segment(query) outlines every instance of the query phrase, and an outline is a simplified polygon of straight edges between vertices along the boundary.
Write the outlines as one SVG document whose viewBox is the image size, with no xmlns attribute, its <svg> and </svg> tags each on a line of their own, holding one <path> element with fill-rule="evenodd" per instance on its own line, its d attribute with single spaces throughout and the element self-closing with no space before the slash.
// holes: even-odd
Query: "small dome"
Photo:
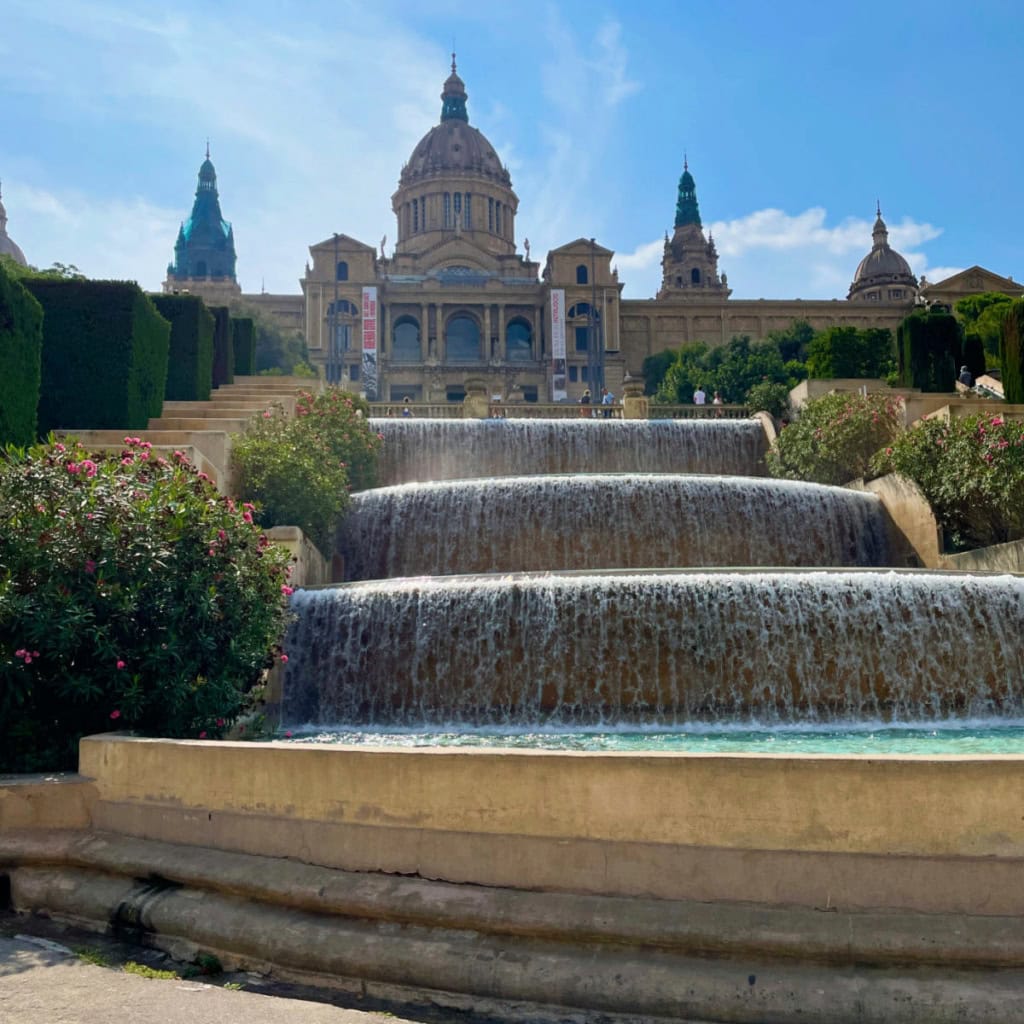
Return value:
<svg viewBox="0 0 1024 1024">
<path fill-rule="evenodd" d="M 879 207 L 873 229 L 873 248 L 858 264 L 848 295 L 850 299 L 858 298 L 871 289 L 885 285 L 894 285 L 905 286 L 916 291 L 918 282 L 905 258 L 893 249 L 888 242 L 888 232 Z M 872 295 L 865 297 L 872 298 L 878 296 Z"/>
<path fill-rule="evenodd" d="M 215 170 L 211 160 L 207 157 L 202 164 L 199 170 L 199 181 L 210 181 L 215 180 L 216 176 Z"/>
</svg>

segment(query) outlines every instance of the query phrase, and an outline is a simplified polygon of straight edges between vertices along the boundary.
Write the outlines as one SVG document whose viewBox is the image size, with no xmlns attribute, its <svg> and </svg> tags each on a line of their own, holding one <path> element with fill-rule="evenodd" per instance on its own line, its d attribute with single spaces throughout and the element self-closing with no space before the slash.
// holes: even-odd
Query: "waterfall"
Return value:
<svg viewBox="0 0 1024 1024">
<path fill-rule="evenodd" d="M 755 420 L 715 420 L 667 421 L 580 419 L 544 420 L 428 420 L 371 419 L 371 427 L 383 435 L 384 444 L 380 470 L 380 482 L 385 485 L 409 482 L 542 474 L 644 472 L 692 473 L 696 472 L 763 477 L 766 445 L 762 426 Z"/>
<path fill-rule="evenodd" d="M 896 571 L 723 572 L 631 572 L 407 579 L 348 585 L 296 594 L 297 620 L 288 641 L 288 675 L 304 682 L 286 690 L 286 718 L 293 722 L 389 724 L 618 724 L 634 722 L 843 720 L 867 717 L 890 720 L 937 719 L 953 714 L 1020 713 L 1024 670 L 1024 579 Z"/>
<path fill-rule="evenodd" d="M 336 545 L 344 560 L 347 580 L 470 573 L 715 566 L 879 566 L 891 564 L 886 516 L 876 495 L 790 481 L 748 478 L 642 474 L 588 475 L 538 476 L 402 485 L 356 494 Z"/>
</svg>

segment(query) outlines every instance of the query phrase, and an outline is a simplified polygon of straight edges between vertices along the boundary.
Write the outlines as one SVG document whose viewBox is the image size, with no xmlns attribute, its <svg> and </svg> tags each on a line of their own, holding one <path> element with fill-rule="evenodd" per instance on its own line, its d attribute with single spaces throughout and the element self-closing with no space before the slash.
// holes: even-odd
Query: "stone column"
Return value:
<svg viewBox="0 0 1024 1024">
<path fill-rule="evenodd" d="M 642 378 L 633 378 L 627 374 L 623 381 L 623 419 L 649 419 L 649 399 L 644 394 L 644 383 Z"/>
<path fill-rule="evenodd" d="M 386 356 L 390 355 L 391 349 L 390 324 L 390 309 L 389 304 L 379 303 L 379 313 L 381 324 L 381 335 L 378 340 L 378 352 L 379 356 Z"/>
<path fill-rule="evenodd" d="M 539 304 L 536 308 L 536 314 L 533 332 L 532 333 L 532 354 L 534 359 L 540 360 L 542 357 L 542 350 L 541 346 L 543 337 L 544 319 L 544 306 Z"/>
<path fill-rule="evenodd" d="M 491 303 L 487 302 L 484 306 L 483 315 L 483 335 L 484 361 L 489 361 L 492 355 L 491 344 Z"/>
<path fill-rule="evenodd" d="M 439 361 L 444 362 L 446 354 L 446 349 L 444 337 L 444 303 L 434 303 L 434 311 L 436 342 L 436 356 Z"/>
<path fill-rule="evenodd" d="M 499 360 L 503 362 L 507 360 L 505 327 L 506 319 L 505 306 L 499 302 L 498 307 L 497 340 L 496 353 Z"/>
</svg>

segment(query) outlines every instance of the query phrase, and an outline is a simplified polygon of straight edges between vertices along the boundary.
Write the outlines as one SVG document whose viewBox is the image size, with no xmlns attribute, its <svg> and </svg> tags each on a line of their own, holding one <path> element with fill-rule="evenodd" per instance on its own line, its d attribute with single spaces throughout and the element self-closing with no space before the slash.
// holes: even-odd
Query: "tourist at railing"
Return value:
<svg viewBox="0 0 1024 1024">
<path fill-rule="evenodd" d="M 590 417 L 592 414 L 591 406 L 592 400 L 590 389 L 586 387 L 580 400 L 580 415 L 583 417 Z"/>
</svg>

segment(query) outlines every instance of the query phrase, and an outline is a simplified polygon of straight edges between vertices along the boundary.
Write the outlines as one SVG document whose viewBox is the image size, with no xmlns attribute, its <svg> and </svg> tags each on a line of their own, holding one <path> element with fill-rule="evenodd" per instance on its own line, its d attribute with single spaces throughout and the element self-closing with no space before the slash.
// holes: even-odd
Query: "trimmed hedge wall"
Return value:
<svg viewBox="0 0 1024 1024">
<path fill-rule="evenodd" d="M 255 326 L 252 317 L 231 318 L 232 336 L 234 351 L 234 373 L 239 375 L 255 376 Z"/>
<path fill-rule="evenodd" d="M 151 297 L 158 312 L 171 323 L 170 352 L 165 398 L 170 401 L 185 401 L 208 400 L 212 387 L 214 318 L 200 296 L 180 295 L 155 295 Z"/>
<path fill-rule="evenodd" d="M 42 379 L 37 428 L 41 435 L 56 429 L 145 429 L 150 418 L 160 416 L 166 383 L 171 327 L 135 282 L 128 282 L 26 278 L 23 283 L 43 307 Z"/>
<path fill-rule="evenodd" d="M 900 325 L 897 331 L 900 382 L 905 386 L 919 388 L 924 392 L 954 392 L 962 345 L 959 323 L 952 314 L 939 310 L 914 310 Z"/>
<path fill-rule="evenodd" d="M 43 310 L 38 301 L 0 266 L 0 447 L 9 443 L 22 446 L 34 443 L 37 437 L 37 409 L 40 395 Z"/>
<path fill-rule="evenodd" d="M 1000 352 L 1004 397 L 1007 403 L 1024 403 L 1024 299 L 1019 299 L 1008 306 L 1002 321 L 1000 341 Z"/>
<path fill-rule="evenodd" d="M 209 307 L 215 321 L 214 330 L 214 348 L 212 382 L 214 389 L 233 382 L 234 370 L 234 359 L 229 307 L 224 306 Z"/>
</svg>

